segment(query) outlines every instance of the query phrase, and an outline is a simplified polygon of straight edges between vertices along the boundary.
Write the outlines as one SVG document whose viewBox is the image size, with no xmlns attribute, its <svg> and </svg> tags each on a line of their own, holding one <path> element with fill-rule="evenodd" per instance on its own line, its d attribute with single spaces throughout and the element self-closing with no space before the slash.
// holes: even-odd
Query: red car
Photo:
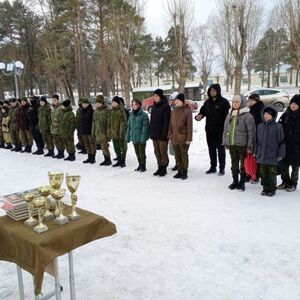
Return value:
<svg viewBox="0 0 300 300">
<path fill-rule="evenodd" d="M 154 104 L 154 99 L 152 95 L 151 97 L 144 99 L 142 103 L 143 107 L 143 109 L 151 113 L 151 110 Z M 198 106 L 197 102 L 196 102 L 192 100 L 186 99 L 185 102 L 188 106 L 191 111 L 195 111 L 198 110 Z M 170 106 L 172 106 L 174 100 L 170 100 L 168 95 L 165 96 L 168 98 Z"/>
</svg>

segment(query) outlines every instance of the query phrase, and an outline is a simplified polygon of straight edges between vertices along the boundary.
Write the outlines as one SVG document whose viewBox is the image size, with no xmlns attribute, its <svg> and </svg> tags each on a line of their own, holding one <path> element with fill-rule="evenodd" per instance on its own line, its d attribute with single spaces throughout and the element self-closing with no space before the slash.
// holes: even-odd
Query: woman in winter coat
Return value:
<svg viewBox="0 0 300 300">
<path fill-rule="evenodd" d="M 127 144 L 132 140 L 134 147 L 136 156 L 139 164 L 135 171 L 146 172 L 146 143 L 149 138 L 149 119 L 146 113 L 142 109 L 142 104 L 139 100 L 135 99 L 131 101 L 132 105 L 132 111 L 129 117 L 127 128 L 126 139 Z"/>
<path fill-rule="evenodd" d="M 291 99 L 289 107 L 285 113 L 281 117 L 279 121 L 282 124 L 284 132 L 286 148 L 286 154 L 285 158 L 281 161 L 280 167 L 282 183 L 278 187 L 278 189 L 285 189 L 291 192 L 296 190 L 298 182 L 300 161 L 300 93 Z M 290 176 L 289 170 L 291 166 L 292 171 Z"/>
<path fill-rule="evenodd" d="M 9 112 L 9 108 L 4 106 L 1 109 L 2 118 L 1 131 L 2 129 L 3 139 L 6 144 L 5 149 L 12 149 L 10 131 L 10 123 Z"/>
<path fill-rule="evenodd" d="M 230 111 L 225 120 L 224 126 L 223 139 L 223 144 L 229 151 L 231 158 L 231 168 L 233 180 L 232 184 L 230 184 L 228 188 L 232 190 L 237 189 L 241 191 L 245 191 L 245 184 L 246 176 L 244 166 L 244 160 L 247 154 L 248 153 L 252 153 L 253 151 L 255 140 L 255 124 L 254 120 L 252 116 L 249 112 L 249 108 L 247 106 L 247 99 L 242 95 L 235 95 L 232 100 L 232 107 Z"/>
<path fill-rule="evenodd" d="M 188 152 L 191 141 L 192 143 L 193 126 L 193 122 L 192 113 L 189 108 L 185 104 L 185 95 L 181 93 L 176 96 L 175 101 L 175 109 L 171 113 L 170 125 L 169 128 L 168 137 L 173 146 L 175 153 L 175 157 L 176 163 L 178 170 L 177 174 L 172 177 L 175 178 L 180 178 L 184 180 L 188 178 L 188 167 L 189 163 L 188 156 Z"/>
</svg>

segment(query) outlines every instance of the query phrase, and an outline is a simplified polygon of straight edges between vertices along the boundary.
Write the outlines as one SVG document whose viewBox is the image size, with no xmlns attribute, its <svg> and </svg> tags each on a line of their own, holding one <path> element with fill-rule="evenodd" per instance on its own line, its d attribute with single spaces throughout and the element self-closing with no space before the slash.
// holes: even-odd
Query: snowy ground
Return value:
<svg viewBox="0 0 300 300">
<path fill-rule="evenodd" d="M 99 166 L 100 154 L 97 155 L 98 163 L 94 165 L 83 165 L 82 161 L 86 156 L 77 155 L 78 160 L 72 163 L 26 154 L 15 153 L 5 150 L 0 150 L 0 179 L 1 193 L 6 194 L 39 186 L 46 184 L 48 170 L 81 174 L 82 180 L 78 193 L 80 207 L 93 211 L 106 217 L 117 225 L 118 232 L 115 236 L 93 242 L 74 251 L 77 300 L 191 300 L 233 300 L 237 299 L 290 300 L 300 299 L 300 203 L 299 190 L 292 194 L 280 190 L 273 199 L 260 196 L 261 186 L 248 184 L 245 192 L 230 191 L 226 188 L 231 181 L 228 162 L 225 177 L 204 174 L 209 165 L 203 122 L 194 124 L 194 141 L 191 147 L 189 179 L 185 181 L 172 179 L 172 170 L 164 179 L 151 176 L 156 167 L 151 143 L 148 144 L 148 171 L 143 174 L 132 171 L 137 165 L 132 146 L 129 146 L 127 167 L 123 169 Z M 1 260 L 0 265 L 0 299 L 11 300 L 17 299 L 17 279 L 15 265 Z M 64 286 L 63 299 L 69 299 L 68 288 L 67 255 L 59 258 L 62 284 Z M 32 278 L 26 271 L 24 275 L 26 299 L 33 299 Z M 43 288 L 46 293 L 52 287 L 53 279 L 46 275 Z"/>
</svg>

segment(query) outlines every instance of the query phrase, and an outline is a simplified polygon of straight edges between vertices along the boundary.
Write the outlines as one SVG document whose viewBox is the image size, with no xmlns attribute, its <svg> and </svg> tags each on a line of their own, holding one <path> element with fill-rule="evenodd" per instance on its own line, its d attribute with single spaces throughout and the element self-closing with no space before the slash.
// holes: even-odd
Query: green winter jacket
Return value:
<svg viewBox="0 0 300 300">
<path fill-rule="evenodd" d="M 11 107 L 9 111 L 10 125 L 10 130 L 17 130 L 17 113 L 19 106 L 17 103 L 16 107 Z"/>
<path fill-rule="evenodd" d="M 50 133 L 51 129 L 51 107 L 49 103 L 47 103 L 43 106 L 40 106 L 38 110 L 38 126 L 39 130 L 42 134 L 46 134 Z"/>
<path fill-rule="evenodd" d="M 120 105 L 116 107 L 111 109 L 110 116 L 110 122 L 111 138 L 114 139 L 125 139 L 126 132 L 127 128 L 127 117 L 125 111 Z"/>
<path fill-rule="evenodd" d="M 145 144 L 146 142 L 149 138 L 149 119 L 146 113 L 141 109 L 135 114 L 132 111 L 130 115 L 127 126 L 126 141 L 127 143 L 131 141 L 135 144 Z"/>
<path fill-rule="evenodd" d="M 93 140 L 94 140 L 98 143 L 102 143 L 110 141 L 111 138 L 109 122 L 110 120 L 110 112 L 106 107 L 102 106 L 102 107 L 96 109 L 93 114 L 92 131 L 91 135 Z"/>
<path fill-rule="evenodd" d="M 66 136 L 72 136 L 74 133 L 76 126 L 76 118 L 74 113 L 73 112 L 72 106 L 68 106 L 67 108 L 63 109 L 61 109 L 62 113 L 60 129 L 60 133 L 63 137 Z"/>
<path fill-rule="evenodd" d="M 59 106 L 53 106 L 51 113 L 51 133 L 57 135 L 62 133 L 60 131 L 62 127 L 61 125 L 62 114 L 62 112 L 63 114 L 61 105 L 57 105 Z"/>
</svg>

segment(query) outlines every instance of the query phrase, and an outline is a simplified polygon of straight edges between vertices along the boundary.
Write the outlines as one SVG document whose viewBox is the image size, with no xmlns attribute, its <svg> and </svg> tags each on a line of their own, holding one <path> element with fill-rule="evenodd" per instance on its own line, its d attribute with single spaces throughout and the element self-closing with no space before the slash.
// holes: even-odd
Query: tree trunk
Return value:
<svg viewBox="0 0 300 300">
<path fill-rule="evenodd" d="M 247 90 L 250 91 L 251 89 L 252 79 L 251 72 L 251 68 L 247 68 L 247 72 L 248 76 L 247 74 L 248 78 L 248 86 Z"/>
<path fill-rule="evenodd" d="M 242 60 L 237 60 L 236 63 L 235 72 L 235 76 L 234 93 L 235 95 L 239 95 L 241 92 L 241 84 L 243 76 L 242 67 Z"/>
<path fill-rule="evenodd" d="M 293 81 L 293 68 L 291 68 L 290 71 L 290 85 L 292 85 Z"/>
<path fill-rule="evenodd" d="M 270 88 L 270 81 L 271 73 L 270 75 L 271 71 L 269 67 L 268 72 L 268 73 L 267 77 L 268 75 L 267 80 L 267 88 Z"/>
<path fill-rule="evenodd" d="M 296 73 L 296 80 L 295 87 L 298 87 L 299 85 L 299 68 L 297 68 Z"/>
</svg>

